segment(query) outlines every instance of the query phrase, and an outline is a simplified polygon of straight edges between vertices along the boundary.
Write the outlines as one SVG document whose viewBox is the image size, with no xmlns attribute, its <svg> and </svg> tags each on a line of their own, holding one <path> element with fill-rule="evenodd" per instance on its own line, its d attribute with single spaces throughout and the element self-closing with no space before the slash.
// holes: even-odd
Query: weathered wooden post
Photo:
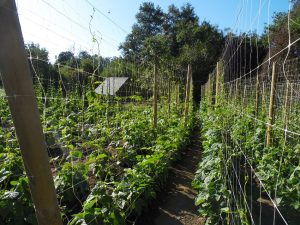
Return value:
<svg viewBox="0 0 300 225">
<path fill-rule="evenodd" d="M 157 77 L 157 64 L 155 61 L 154 68 L 154 82 L 153 99 L 153 126 L 156 130 L 157 126 L 157 94 L 158 90 Z"/>
<path fill-rule="evenodd" d="M 59 208 L 50 166 L 44 137 L 32 81 L 25 51 L 24 44 L 15 2 L 14 0 L 1 0 L 0 5 L 0 70 L 4 87 L 7 97 L 9 106 L 16 131 L 26 172 L 29 179 L 30 190 L 38 222 L 41 225 L 62 225 Z"/>
<path fill-rule="evenodd" d="M 275 97 L 277 78 L 276 67 L 276 63 L 274 62 L 272 66 L 272 79 L 270 95 L 269 110 L 268 121 L 266 137 L 266 145 L 268 148 L 271 144 L 271 134 L 272 126 L 274 118 L 274 109 Z"/>
<path fill-rule="evenodd" d="M 189 64 L 188 63 L 187 79 L 186 87 L 185 102 L 184 117 L 184 121 L 185 125 L 187 125 L 189 109 L 190 93 L 191 84 L 192 76 L 191 65 Z"/>
</svg>

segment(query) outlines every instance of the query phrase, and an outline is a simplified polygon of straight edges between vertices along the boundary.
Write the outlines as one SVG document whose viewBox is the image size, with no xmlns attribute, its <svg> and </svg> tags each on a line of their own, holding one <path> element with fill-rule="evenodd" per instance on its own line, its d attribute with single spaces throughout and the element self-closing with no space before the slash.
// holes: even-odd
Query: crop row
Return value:
<svg viewBox="0 0 300 225">
<path fill-rule="evenodd" d="M 273 211 L 281 213 L 277 220 L 281 221 L 283 217 L 289 224 L 297 224 L 297 216 L 300 212 L 300 194 L 299 137 L 286 132 L 279 127 L 283 127 L 282 111 L 277 109 L 275 117 L 277 122 L 272 130 L 272 146 L 265 146 L 267 109 L 262 107 L 259 114 L 255 114 L 255 102 L 249 102 L 247 107 L 243 104 L 223 102 L 218 106 L 212 106 L 203 100 L 200 113 L 202 128 L 203 150 L 203 158 L 199 165 L 193 185 L 198 191 L 196 203 L 199 207 L 200 214 L 207 217 L 206 224 L 215 224 L 221 221 L 232 221 L 237 219 L 244 224 L 257 223 L 266 219 L 271 221 L 273 217 Z M 295 106 L 289 116 L 289 130 L 295 129 L 299 123 L 299 108 Z M 270 216 L 264 218 L 260 216 L 267 212 L 268 205 L 273 205 Z M 255 210 L 261 212 L 255 215 Z M 273 208 L 276 203 L 277 210 Z"/>
<path fill-rule="evenodd" d="M 177 156 L 180 150 L 188 144 L 190 132 L 193 122 L 193 117 L 189 117 L 188 126 L 184 125 L 181 115 L 182 106 L 173 104 L 169 113 L 167 104 L 161 98 L 157 129 L 153 129 L 151 102 L 146 101 L 137 103 L 141 100 L 134 97 L 131 103 L 125 103 L 104 99 L 88 91 L 82 98 L 71 92 L 64 98 L 58 90 L 50 90 L 47 94 L 48 98 L 39 98 L 39 107 L 50 159 L 50 163 L 64 223 L 73 224 L 123 224 L 137 217 L 147 205 L 151 199 L 155 198 L 157 192 L 163 185 L 166 180 L 169 165 Z M 11 118 L 5 99 L 1 97 L 0 104 L 1 127 L 0 134 L 0 224 L 36 224 L 35 214 L 31 199 L 28 182 Z"/>
</svg>

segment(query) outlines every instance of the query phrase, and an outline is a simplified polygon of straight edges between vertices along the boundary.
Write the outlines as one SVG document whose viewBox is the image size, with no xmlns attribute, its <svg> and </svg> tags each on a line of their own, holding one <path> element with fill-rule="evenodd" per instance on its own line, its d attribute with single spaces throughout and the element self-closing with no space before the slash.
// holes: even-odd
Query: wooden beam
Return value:
<svg viewBox="0 0 300 225">
<path fill-rule="evenodd" d="M 14 0 L 2 0 L 0 4 L 0 70 L 3 83 L 17 136 L 20 146 L 21 152 L 25 167 L 26 173 L 29 179 L 30 190 L 38 222 L 41 225 L 62 225 L 58 203 L 46 148 L 46 144 L 43 133 L 31 76 L 25 51 L 24 44 L 15 2 Z"/>
</svg>

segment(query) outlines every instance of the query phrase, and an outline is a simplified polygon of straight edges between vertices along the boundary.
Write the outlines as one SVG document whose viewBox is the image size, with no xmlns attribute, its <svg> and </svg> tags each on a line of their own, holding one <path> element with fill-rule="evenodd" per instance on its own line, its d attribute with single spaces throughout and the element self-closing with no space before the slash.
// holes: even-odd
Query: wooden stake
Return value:
<svg viewBox="0 0 300 225">
<path fill-rule="evenodd" d="M 171 81 L 169 77 L 168 82 L 168 114 L 170 114 L 171 110 Z"/>
<path fill-rule="evenodd" d="M 274 104 L 275 100 L 276 84 L 277 78 L 276 67 L 276 63 L 273 63 L 272 68 L 272 77 L 271 90 L 270 95 L 269 110 L 268 123 L 267 127 L 266 142 L 266 146 L 269 147 L 270 147 L 271 143 L 271 133 L 274 116 Z"/>
<path fill-rule="evenodd" d="M 185 104 L 184 117 L 184 121 L 185 125 L 187 125 L 189 109 L 190 93 L 191 84 L 192 76 L 191 65 L 189 64 L 188 63 L 187 79 L 186 87 Z"/>
<path fill-rule="evenodd" d="M 218 61 L 220 62 L 217 62 L 216 71 L 216 92 L 215 101 L 215 105 L 219 104 L 220 98 L 222 96 L 224 88 L 223 86 L 224 84 L 224 69 L 222 61 Z"/>
<path fill-rule="evenodd" d="M 289 114 L 291 114 L 293 105 L 293 83 L 290 83 L 290 92 L 289 107 Z"/>
<path fill-rule="evenodd" d="M 20 26 L 16 5 L 14 0 L 3 0 L 0 5 L 0 67 L 3 83 L 7 97 L 9 106 L 16 131 L 26 172 L 29 179 L 29 186 L 37 218 L 39 225 L 62 225 L 58 203 L 48 157 L 41 123 L 32 81 L 24 47 L 24 43 Z"/>
<path fill-rule="evenodd" d="M 154 83 L 153 100 L 153 126 L 156 130 L 157 126 L 157 94 L 158 90 L 157 77 L 157 65 L 155 62 L 154 67 Z"/>
<path fill-rule="evenodd" d="M 283 113 L 283 117 L 284 129 L 287 129 L 288 125 L 289 111 L 289 99 L 290 89 L 289 91 L 290 86 L 290 82 L 288 80 L 286 84 L 285 97 L 285 101 Z"/>
<path fill-rule="evenodd" d="M 237 100 L 239 92 L 238 91 L 238 79 L 236 79 L 235 82 L 235 94 L 234 98 L 235 100 L 235 104 L 237 104 L 237 102 L 238 98 Z"/>
<path fill-rule="evenodd" d="M 258 116 L 259 100 L 259 94 L 260 88 L 259 84 L 260 86 L 259 81 L 259 77 L 257 74 L 256 81 L 256 90 L 255 95 L 256 93 L 255 100 L 255 114 L 256 118 Z"/>
<path fill-rule="evenodd" d="M 209 74 L 208 83 L 206 84 L 207 88 L 207 93 L 208 105 L 211 105 L 211 74 Z"/>
<path fill-rule="evenodd" d="M 244 87 L 243 96 L 243 107 L 244 105 L 243 109 L 245 109 L 247 104 L 247 86 L 245 83 Z"/>
<path fill-rule="evenodd" d="M 216 71 L 216 85 L 215 100 L 215 105 L 219 104 L 218 103 L 218 98 L 220 94 L 219 91 L 220 93 L 219 86 L 219 81 L 220 77 L 219 79 L 220 74 L 219 67 L 219 62 L 217 62 Z"/>
<path fill-rule="evenodd" d="M 263 80 L 262 85 L 262 109 L 265 110 L 266 108 L 266 102 L 265 95 L 266 91 L 265 88 L 266 90 L 265 86 L 265 82 Z"/>
<path fill-rule="evenodd" d="M 229 91 L 228 98 L 228 102 L 231 101 L 232 95 L 232 83 L 229 83 Z"/>
<path fill-rule="evenodd" d="M 180 102 L 180 87 L 179 82 L 176 86 L 176 109 L 177 109 Z"/>
</svg>

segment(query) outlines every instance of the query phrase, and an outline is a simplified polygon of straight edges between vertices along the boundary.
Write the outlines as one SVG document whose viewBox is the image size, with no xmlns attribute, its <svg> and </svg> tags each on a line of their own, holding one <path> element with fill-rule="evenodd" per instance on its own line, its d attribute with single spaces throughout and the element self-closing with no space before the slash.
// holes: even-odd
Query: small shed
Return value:
<svg viewBox="0 0 300 225">
<path fill-rule="evenodd" d="M 128 79 L 128 77 L 109 77 L 105 79 L 103 83 L 98 86 L 95 90 L 96 93 L 98 94 L 105 95 L 109 95 L 113 96 L 116 95 L 120 88 L 125 84 Z"/>
</svg>

